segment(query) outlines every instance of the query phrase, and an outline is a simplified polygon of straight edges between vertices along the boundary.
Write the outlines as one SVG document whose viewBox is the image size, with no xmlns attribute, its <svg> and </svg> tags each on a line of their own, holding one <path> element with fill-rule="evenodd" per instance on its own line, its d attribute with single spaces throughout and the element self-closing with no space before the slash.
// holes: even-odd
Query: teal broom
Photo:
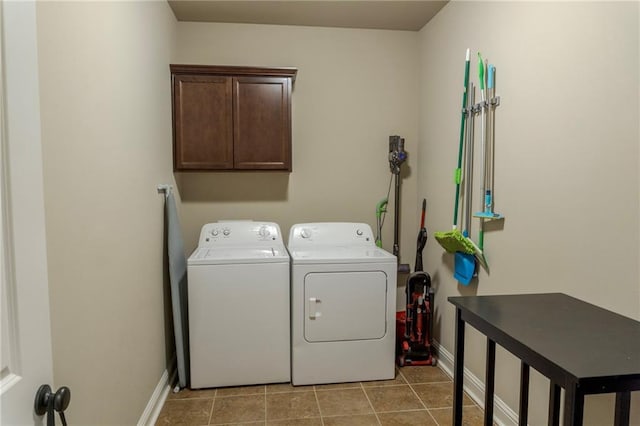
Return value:
<svg viewBox="0 0 640 426">
<path fill-rule="evenodd" d="M 481 108 L 482 112 L 481 123 L 481 145 L 483 166 L 482 187 L 481 194 L 484 195 L 487 187 L 487 176 L 488 172 L 487 163 L 487 158 L 486 135 L 487 127 L 486 123 L 488 116 L 486 112 L 488 105 L 486 98 L 485 83 L 485 79 L 488 73 L 485 73 L 485 65 L 479 51 L 478 54 L 478 70 L 479 84 L 481 96 Z M 483 252 L 484 248 L 484 219 L 481 215 L 480 220 L 478 242 L 477 248 L 480 250 L 476 252 L 476 258 L 488 273 L 489 271 L 488 264 Z M 481 208 L 485 203 L 484 201 L 485 197 L 481 197 Z"/>
</svg>

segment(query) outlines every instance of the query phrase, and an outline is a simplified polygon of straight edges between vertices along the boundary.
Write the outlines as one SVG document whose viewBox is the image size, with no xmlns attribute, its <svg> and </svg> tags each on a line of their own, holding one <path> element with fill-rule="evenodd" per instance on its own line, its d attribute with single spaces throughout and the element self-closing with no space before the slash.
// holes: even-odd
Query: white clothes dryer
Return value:
<svg viewBox="0 0 640 426">
<path fill-rule="evenodd" d="M 290 231 L 288 248 L 291 254 L 292 316 L 292 385 L 301 385 L 393 379 L 395 375 L 395 322 L 397 270 L 397 260 L 395 256 L 377 247 L 370 225 L 361 223 L 308 223 L 294 225 Z"/>
<path fill-rule="evenodd" d="M 290 258 L 284 244 L 279 226 L 275 223 L 246 221 L 228 221 L 206 224 L 202 228 L 198 247 L 188 259 L 188 308 L 191 388 L 220 387 L 285 382 L 290 382 Z"/>
</svg>

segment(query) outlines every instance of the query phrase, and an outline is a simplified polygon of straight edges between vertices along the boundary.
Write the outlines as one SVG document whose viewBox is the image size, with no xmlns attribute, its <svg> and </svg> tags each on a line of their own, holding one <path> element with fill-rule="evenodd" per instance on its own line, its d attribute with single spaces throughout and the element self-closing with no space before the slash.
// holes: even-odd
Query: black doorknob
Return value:
<svg viewBox="0 0 640 426">
<path fill-rule="evenodd" d="M 63 425 L 66 426 L 66 420 L 64 412 L 69 405 L 71 396 L 69 387 L 64 386 L 60 388 L 53 394 L 49 385 L 43 383 L 37 391 L 34 403 L 34 410 L 37 415 L 41 416 L 47 413 L 47 426 L 55 426 L 55 412 L 57 411 L 59 414 Z"/>
<path fill-rule="evenodd" d="M 48 384 L 41 385 L 36 394 L 34 405 L 34 410 L 37 415 L 40 416 L 44 415 L 47 411 L 48 406 L 51 393 L 51 389 Z"/>
<path fill-rule="evenodd" d="M 66 410 L 69 405 L 71 396 L 70 390 L 67 386 L 63 386 L 57 390 L 54 396 L 54 407 L 55 411 L 61 413 Z"/>
</svg>

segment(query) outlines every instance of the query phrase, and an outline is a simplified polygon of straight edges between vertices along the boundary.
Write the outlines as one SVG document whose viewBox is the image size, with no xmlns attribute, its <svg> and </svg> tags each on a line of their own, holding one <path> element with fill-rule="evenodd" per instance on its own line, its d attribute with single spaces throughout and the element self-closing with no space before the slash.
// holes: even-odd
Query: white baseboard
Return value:
<svg viewBox="0 0 640 426">
<path fill-rule="evenodd" d="M 476 376 L 468 369 L 464 367 L 464 389 L 467 393 L 476 403 L 479 407 L 484 408 L 485 385 L 483 381 Z M 516 426 L 518 423 L 518 414 L 513 410 L 500 398 L 494 395 L 494 422 L 499 426 Z M 454 364 L 454 356 L 437 342 L 433 342 L 438 354 L 438 366 L 453 378 Z"/>
<path fill-rule="evenodd" d="M 164 371 L 159 381 L 154 390 L 148 403 L 137 424 L 139 426 L 151 426 L 155 424 L 157 420 L 168 395 L 172 388 L 172 384 L 175 383 L 175 379 L 177 372 L 175 357 L 170 364 L 169 368 Z"/>
</svg>

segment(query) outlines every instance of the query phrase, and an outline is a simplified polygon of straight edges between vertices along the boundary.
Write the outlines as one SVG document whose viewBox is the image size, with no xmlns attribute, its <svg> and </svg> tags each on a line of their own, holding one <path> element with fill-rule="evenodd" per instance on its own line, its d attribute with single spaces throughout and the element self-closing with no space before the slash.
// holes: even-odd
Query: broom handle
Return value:
<svg viewBox="0 0 640 426">
<path fill-rule="evenodd" d="M 486 190 L 487 170 L 486 127 L 486 119 L 488 116 L 486 113 L 486 106 L 485 75 L 486 77 L 484 62 L 480 52 L 478 52 L 478 74 L 481 98 L 481 147 L 482 169 L 482 177 L 480 203 L 480 211 L 483 211 L 485 203 L 484 200 L 484 195 Z M 480 218 L 478 237 L 478 246 L 482 251 L 484 247 L 484 219 Z"/>
<path fill-rule="evenodd" d="M 467 88 L 469 80 L 470 59 L 469 54 L 469 49 L 467 49 L 466 54 L 463 95 L 462 99 L 461 120 L 459 140 L 459 146 L 457 167 L 455 171 L 455 178 L 456 188 L 454 205 L 453 224 L 453 229 L 457 229 L 458 211 L 459 207 L 460 189 L 462 174 L 462 162 L 463 154 L 465 122 L 466 114 L 465 109 L 467 105 Z"/>
<path fill-rule="evenodd" d="M 472 204 L 473 169 L 474 135 L 474 116 L 473 107 L 475 100 L 475 87 L 473 83 L 469 83 L 469 95 L 468 100 L 469 116 L 467 120 L 467 133 L 465 161 L 465 169 L 464 184 L 465 188 L 464 199 L 464 213 L 463 234 L 465 237 L 469 237 L 471 230 Z"/>
</svg>

